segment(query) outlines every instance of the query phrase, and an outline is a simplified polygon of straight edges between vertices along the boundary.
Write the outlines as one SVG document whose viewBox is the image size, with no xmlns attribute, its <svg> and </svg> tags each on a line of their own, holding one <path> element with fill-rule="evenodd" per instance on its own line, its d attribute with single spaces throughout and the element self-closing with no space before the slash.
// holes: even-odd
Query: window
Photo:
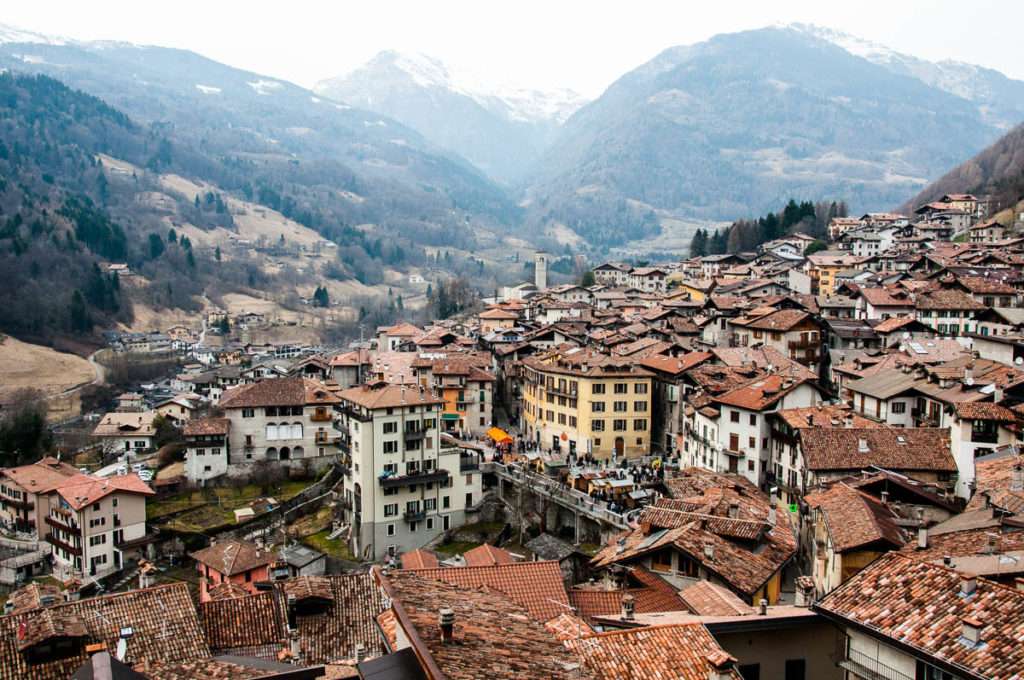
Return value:
<svg viewBox="0 0 1024 680">
<path fill-rule="evenodd" d="M 615 401 L 613 405 L 614 412 L 625 412 L 627 409 L 627 401 Z"/>
<path fill-rule="evenodd" d="M 655 571 L 667 572 L 672 570 L 672 560 L 674 551 L 670 548 L 664 548 L 654 553 L 652 557 L 651 569 Z"/>
<path fill-rule="evenodd" d="M 754 437 L 749 437 L 748 440 L 748 447 L 752 449 L 756 448 L 756 438 Z"/>
<path fill-rule="evenodd" d="M 93 511 L 99 511 L 101 507 L 101 506 L 100 502 L 97 502 L 93 504 Z"/>
<path fill-rule="evenodd" d="M 614 388 L 614 394 L 628 394 L 628 383 L 615 383 Z"/>
<path fill-rule="evenodd" d="M 418 527 L 418 522 L 414 521 L 413 521 L 409 523 L 409 530 L 411 533 L 415 533 L 417 531 Z"/>
<path fill-rule="evenodd" d="M 429 498 L 424 500 L 424 510 L 428 512 L 436 510 L 436 505 L 437 501 L 433 498 Z"/>
<path fill-rule="evenodd" d="M 614 419 L 613 422 L 613 431 L 625 431 L 627 428 L 627 421 L 624 419 Z"/>
<path fill-rule="evenodd" d="M 784 680 L 805 680 L 806 676 L 806 659 L 788 659 L 785 663 L 785 669 Z"/>
<path fill-rule="evenodd" d="M 384 507 L 384 517 L 390 517 L 398 515 L 398 503 L 393 503 L 391 504 L 386 504 Z"/>
<path fill-rule="evenodd" d="M 567 421 L 566 416 L 567 415 L 563 413 L 559 413 L 558 416 L 558 423 L 562 425 L 565 425 Z"/>
<path fill-rule="evenodd" d="M 595 438 L 594 441 L 594 446 L 596 447 L 600 447 L 601 445 L 601 439 L 599 438 Z"/>
<path fill-rule="evenodd" d="M 397 422 L 384 422 L 383 425 L 383 434 L 389 434 L 397 432 Z"/>
<path fill-rule="evenodd" d="M 733 451 L 739 451 L 739 435 L 735 433 L 730 433 L 729 438 L 729 449 Z"/>
<path fill-rule="evenodd" d="M 740 415 L 738 411 L 734 410 L 733 409 L 730 413 L 730 422 L 737 423 L 738 423 L 740 418 L 739 417 Z"/>
<path fill-rule="evenodd" d="M 591 390 L 592 394 L 596 395 L 601 393 L 602 395 L 606 393 L 606 385 L 602 383 L 592 384 Z"/>
<path fill-rule="evenodd" d="M 634 394 L 648 394 L 648 385 L 645 383 L 635 383 L 634 386 Z"/>
<path fill-rule="evenodd" d="M 467 492 L 465 496 L 465 505 L 467 508 L 472 506 L 473 504 L 473 495 L 471 492 Z"/>
<path fill-rule="evenodd" d="M 394 536 L 396 532 L 395 529 L 395 524 L 388 524 L 387 527 L 387 536 Z"/>
<path fill-rule="evenodd" d="M 647 411 L 647 401 L 643 400 L 644 401 L 635 401 L 633 405 L 634 411 L 643 412 Z"/>
<path fill-rule="evenodd" d="M 442 508 L 446 509 L 451 507 L 450 506 L 450 496 L 443 496 L 442 499 Z"/>
<path fill-rule="evenodd" d="M 388 476 L 397 475 L 398 468 L 396 463 L 391 463 L 383 465 L 383 474 Z"/>
<path fill-rule="evenodd" d="M 112 500 L 112 507 L 116 508 L 117 506 L 118 508 L 118 498 L 115 496 Z"/>
<path fill-rule="evenodd" d="M 410 461 L 406 463 L 406 475 L 412 475 L 419 473 L 419 461 Z"/>
<path fill-rule="evenodd" d="M 242 418 L 250 418 L 254 417 L 254 409 L 250 408 L 242 408 Z"/>
<path fill-rule="evenodd" d="M 749 417 L 749 423 L 752 427 L 757 425 L 757 418 L 756 414 L 750 414 Z"/>
<path fill-rule="evenodd" d="M 633 431 L 647 431 L 647 419 L 634 419 L 633 424 Z"/>
<path fill-rule="evenodd" d="M 398 445 L 397 441 L 383 441 L 383 453 L 398 453 Z"/>
<path fill-rule="evenodd" d="M 433 530 L 434 526 L 434 518 L 431 517 L 426 519 L 426 530 L 431 531 L 429 530 Z"/>
<path fill-rule="evenodd" d="M 593 412 L 599 412 L 601 413 L 605 412 L 605 402 L 592 402 L 592 408 Z"/>
<path fill-rule="evenodd" d="M 596 432 L 600 432 L 605 430 L 605 420 L 592 420 L 591 425 L 591 429 Z"/>
<path fill-rule="evenodd" d="M 550 422 L 554 420 L 554 412 L 551 410 L 547 410 L 546 413 L 546 420 Z"/>
<path fill-rule="evenodd" d="M 892 402 L 891 409 L 893 414 L 904 414 L 906 411 L 906 402 Z"/>
<path fill-rule="evenodd" d="M 575 416 L 569 416 L 569 421 L 568 423 L 570 428 L 576 428 L 577 426 L 577 417 Z"/>
</svg>

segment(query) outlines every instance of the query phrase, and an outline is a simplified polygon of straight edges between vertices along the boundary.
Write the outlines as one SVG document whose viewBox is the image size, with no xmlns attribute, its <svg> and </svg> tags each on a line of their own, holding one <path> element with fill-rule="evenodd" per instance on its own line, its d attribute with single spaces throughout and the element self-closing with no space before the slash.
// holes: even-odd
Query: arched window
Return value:
<svg viewBox="0 0 1024 680">
<path fill-rule="evenodd" d="M 294 439 L 301 439 L 303 436 L 303 427 L 301 423 L 297 422 L 292 424 L 291 429 L 291 437 Z"/>
<path fill-rule="evenodd" d="M 266 440 L 275 440 L 279 438 L 279 431 L 278 426 L 274 423 L 268 423 L 266 426 Z"/>
<path fill-rule="evenodd" d="M 274 447 L 269 447 L 266 451 L 266 460 L 276 460 L 278 457 L 278 450 Z"/>
<path fill-rule="evenodd" d="M 304 457 L 304 450 L 302 446 L 297 446 L 292 449 L 292 458 L 298 459 Z"/>
</svg>

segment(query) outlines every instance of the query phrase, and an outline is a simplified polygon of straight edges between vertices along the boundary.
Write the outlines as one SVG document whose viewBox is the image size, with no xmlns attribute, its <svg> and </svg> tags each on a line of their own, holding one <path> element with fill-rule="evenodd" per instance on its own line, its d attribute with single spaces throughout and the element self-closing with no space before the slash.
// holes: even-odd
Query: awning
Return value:
<svg viewBox="0 0 1024 680">
<path fill-rule="evenodd" d="M 441 419 L 446 421 L 451 420 L 455 421 L 459 420 L 459 415 L 457 414 L 448 414 L 444 413 L 446 414 L 442 414 Z"/>
<path fill-rule="evenodd" d="M 515 440 L 499 427 L 493 427 L 488 430 L 487 434 L 497 443 L 501 444 L 506 443 L 511 443 Z"/>
</svg>

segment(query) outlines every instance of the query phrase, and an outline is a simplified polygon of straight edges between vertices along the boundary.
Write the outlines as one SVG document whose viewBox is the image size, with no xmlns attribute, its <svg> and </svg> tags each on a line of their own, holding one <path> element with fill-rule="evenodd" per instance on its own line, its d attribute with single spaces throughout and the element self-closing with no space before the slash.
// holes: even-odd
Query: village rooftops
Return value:
<svg viewBox="0 0 1024 680">
<path fill-rule="evenodd" d="M 339 399 L 322 383 L 306 377 L 264 379 L 251 384 L 233 388 L 224 392 L 220 400 L 220 406 L 225 409 L 240 408 L 258 408 L 276 406 L 330 405 L 336 403 Z"/>
<path fill-rule="evenodd" d="M 155 412 L 134 413 L 130 412 L 112 412 L 105 415 L 93 431 L 93 435 L 98 437 L 109 436 L 129 435 L 154 436 L 156 431 L 152 422 L 160 415 Z"/>
<path fill-rule="evenodd" d="M 870 547 L 879 547 L 883 549 L 899 548 L 906 544 L 908 537 L 906 533 L 897 523 L 898 516 L 893 510 L 870 495 L 839 482 L 828 489 L 804 496 L 808 506 L 820 511 L 835 551 L 840 553 Z"/>
<path fill-rule="evenodd" d="M 769 375 L 754 380 L 747 384 L 723 394 L 713 397 L 713 402 L 750 410 L 759 411 L 769 407 L 777 402 L 784 396 L 805 382 L 804 380 L 792 380 L 788 377 L 777 375 Z"/>
<path fill-rule="evenodd" d="M 788 426 L 793 429 L 798 429 L 814 427 L 840 426 L 845 424 L 851 417 L 853 427 L 885 427 L 885 424 L 865 417 L 855 412 L 851 409 L 824 403 L 820 403 L 815 407 L 804 407 L 780 410 L 775 412 L 775 417 L 779 418 Z"/>
<path fill-rule="evenodd" d="M 812 606 L 813 610 L 832 621 L 894 646 L 955 677 L 985 678 L 992 680 L 1017 680 L 1024 665 L 1024 647 L 1019 643 L 1024 634 L 1024 593 L 975 576 L 962 574 L 950 568 L 921 562 L 908 555 L 891 552 L 878 559 Z"/>
<path fill-rule="evenodd" d="M 368 409 L 373 410 L 406 406 L 431 405 L 444 404 L 445 400 L 432 392 L 421 387 L 411 386 L 393 385 L 381 382 L 370 385 L 364 385 L 339 392 L 337 395 L 343 403 L 350 403 Z"/>
<path fill-rule="evenodd" d="M 958 470 L 950 449 L 950 432 L 948 428 L 898 428 L 875 427 L 871 428 L 809 428 L 801 430 L 801 445 L 807 468 L 814 471 L 837 470 L 859 470 L 877 467 L 890 470 L 927 471 L 942 473 L 954 473 Z"/>
</svg>

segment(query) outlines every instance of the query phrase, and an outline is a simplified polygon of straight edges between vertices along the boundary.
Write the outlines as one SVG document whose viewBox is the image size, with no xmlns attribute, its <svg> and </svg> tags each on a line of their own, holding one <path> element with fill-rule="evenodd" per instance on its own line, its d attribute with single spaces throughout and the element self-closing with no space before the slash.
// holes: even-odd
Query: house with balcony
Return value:
<svg viewBox="0 0 1024 680">
<path fill-rule="evenodd" d="M 211 545 L 189 555 L 195 561 L 199 574 L 200 602 L 211 602 L 211 591 L 216 592 L 230 587 L 251 594 L 257 593 L 256 584 L 270 581 L 273 572 L 280 566 L 284 572 L 281 576 L 288 576 L 287 563 L 275 553 L 258 544 L 247 541 L 221 541 L 211 540 Z"/>
<path fill-rule="evenodd" d="M 128 455 L 141 453 L 152 449 L 156 431 L 153 423 L 159 414 L 154 411 L 140 413 L 122 412 L 112 412 L 104 415 L 94 429 L 92 435 L 99 441 L 104 452 Z"/>
<path fill-rule="evenodd" d="M 879 558 L 812 606 L 812 610 L 833 623 L 839 632 L 836 662 L 855 680 L 981 679 L 992 680 L 1014 680 L 1024 666 L 1024 648 L 1019 641 L 1024 634 L 1024 593 L 973 574 L 962 573 L 943 565 L 918 559 L 912 554 L 891 552 Z"/>
<path fill-rule="evenodd" d="M 139 559 L 149 538 L 146 533 L 146 499 L 155 493 L 134 473 L 103 478 L 80 474 L 67 478 L 47 494 L 49 511 L 45 518 L 46 532 L 45 539 L 52 547 L 54 574 L 58 579 L 97 577 L 116 571 Z"/>
<path fill-rule="evenodd" d="M 265 461 L 279 462 L 300 461 L 311 458 L 322 463 L 339 453 L 334 440 L 338 434 L 334 427 L 335 408 L 339 403 L 337 396 L 323 383 L 309 378 L 294 377 L 266 379 L 230 389 L 221 397 L 220 405 L 231 424 L 228 439 L 228 462 L 232 465 Z"/>
<path fill-rule="evenodd" d="M 794 309 L 784 309 L 760 308 L 748 312 L 743 316 L 730 320 L 729 324 L 733 334 L 733 346 L 746 347 L 761 345 L 774 348 L 793 360 L 815 371 L 820 361 L 823 341 L 820 324 L 810 313 Z"/>
<path fill-rule="evenodd" d="M 0 524 L 9 531 L 37 534 L 44 532 L 44 522 L 49 513 L 49 492 L 69 478 L 79 474 L 79 470 L 53 457 L 46 457 L 36 463 L 0 470 Z"/>
<path fill-rule="evenodd" d="M 342 505 L 350 531 L 349 539 L 352 552 L 366 559 L 380 560 L 419 548 L 449 529 L 465 524 L 467 514 L 482 498 L 479 456 L 460 448 L 453 439 L 442 434 L 440 419 L 446 400 L 425 387 L 375 383 L 339 392 L 339 443 L 347 473 L 341 482 Z"/>
<path fill-rule="evenodd" d="M 440 419 L 441 431 L 476 435 L 485 433 L 492 423 L 493 389 L 496 377 L 485 368 L 491 363 L 490 356 L 462 355 L 452 353 L 440 358 L 417 360 L 413 366 L 414 375 L 418 384 L 423 387 L 429 387 L 445 400 Z"/>
</svg>

